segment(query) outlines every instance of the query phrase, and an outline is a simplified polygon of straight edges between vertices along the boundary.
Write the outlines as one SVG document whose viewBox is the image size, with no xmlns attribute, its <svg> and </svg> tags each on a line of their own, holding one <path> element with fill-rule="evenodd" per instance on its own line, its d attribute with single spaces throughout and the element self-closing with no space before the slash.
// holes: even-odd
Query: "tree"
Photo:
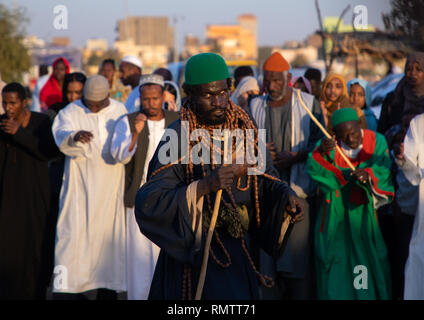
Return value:
<svg viewBox="0 0 424 320">
<path fill-rule="evenodd" d="M 22 74 L 30 69 L 31 61 L 27 50 L 23 44 L 23 40 L 25 33 L 24 27 L 28 20 L 25 15 L 23 9 L 10 10 L 4 5 L 0 4 L 0 70 L 2 79 L 6 82 L 17 81 L 22 81 Z"/>
<path fill-rule="evenodd" d="M 424 41 L 424 2 L 421 0 L 391 0 L 391 11 L 387 14 L 383 14 L 383 20 L 386 30 L 400 36 L 403 36 L 420 41 Z"/>
</svg>

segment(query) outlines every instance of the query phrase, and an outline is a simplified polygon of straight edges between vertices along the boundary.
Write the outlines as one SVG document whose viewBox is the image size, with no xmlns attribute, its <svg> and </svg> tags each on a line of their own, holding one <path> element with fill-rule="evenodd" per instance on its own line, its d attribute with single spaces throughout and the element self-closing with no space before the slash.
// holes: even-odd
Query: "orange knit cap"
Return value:
<svg viewBox="0 0 424 320">
<path fill-rule="evenodd" d="M 282 72 L 287 71 L 291 68 L 289 64 L 286 60 L 280 53 L 276 52 L 274 52 L 265 62 L 263 66 L 263 70 L 266 71 Z"/>
</svg>

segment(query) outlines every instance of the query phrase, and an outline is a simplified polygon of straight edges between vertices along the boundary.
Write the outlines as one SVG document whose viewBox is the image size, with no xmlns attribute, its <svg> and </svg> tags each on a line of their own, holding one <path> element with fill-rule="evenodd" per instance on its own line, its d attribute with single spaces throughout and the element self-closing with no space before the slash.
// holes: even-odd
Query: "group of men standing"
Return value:
<svg viewBox="0 0 424 320">
<path fill-rule="evenodd" d="M 43 298 L 53 270 L 53 247 L 55 272 L 51 281 L 55 299 L 84 299 L 86 292 L 97 289 L 98 298 L 116 298 L 116 293 L 126 291 L 129 299 L 192 299 L 200 278 L 205 276 L 200 295 L 202 299 L 390 299 L 390 272 L 388 268 L 387 253 L 374 210 L 394 199 L 390 168 L 391 164 L 384 136 L 359 127 L 359 119 L 354 109 L 342 107 L 331 115 L 332 139 L 326 138 L 322 130 L 325 125 L 322 107 L 315 97 L 290 86 L 290 66 L 280 54 L 274 53 L 263 65 L 265 95 L 252 98 L 246 111 L 230 100 L 230 76 L 225 61 L 217 54 L 203 53 L 191 57 L 186 63 L 184 88 L 186 95 L 179 113 L 163 109 L 165 81 L 161 74 L 142 75 L 138 59 L 126 59 L 120 66 L 120 72 L 133 89 L 125 104 L 110 98 L 110 83 L 101 75 L 90 77 L 83 86 L 82 97 L 60 110 L 52 124 L 46 115 L 28 111 L 22 86 L 16 83 L 8 84 L 2 91 L 3 105 L 6 112 L 0 119 L 0 244 L 0 255 L 8 258 L 0 261 L 0 298 Z M 243 139 L 230 148 L 233 158 L 240 144 L 246 146 L 253 141 L 254 153 L 266 168 L 251 175 L 252 164 L 235 162 L 218 165 L 210 159 L 224 159 L 225 136 L 215 136 L 217 131 L 243 132 Z M 49 206 L 48 162 L 63 153 L 65 160 L 57 222 Z M 368 272 L 367 292 L 355 286 L 356 266 L 364 266 Z M 214 203 L 218 204 L 218 219 L 209 248 L 207 231 L 214 219 Z M 173 162 L 164 163 L 162 151 L 170 145 L 178 156 Z M 200 150 L 200 160 L 186 159 L 181 141 L 187 137 L 188 155 Z M 179 141 L 166 141 L 162 137 L 173 137 L 166 130 L 174 131 Z M 265 130 L 265 141 L 261 141 L 260 130 Z M 248 130 L 254 131 L 253 140 L 249 140 Z M 199 138 L 192 138 L 199 132 L 207 132 Z M 217 141 L 207 142 L 207 135 Z M 259 145 L 266 142 L 265 152 Z M 54 243 L 51 234 L 57 234 Z M 205 263 L 202 258 L 210 254 Z"/>
<path fill-rule="evenodd" d="M 1 164 L 1 234 L 2 242 L 0 270 L 0 298 L 5 299 L 41 299 L 45 297 L 47 287 L 51 284 L 54 299 L 86 299 L 85 292 L 97 289 L 97 297 L 106 299 L 115 298 L 117 292 L 127 291 L 129 299 L 146 299 L 159 249 L 141 234 L 135 221 L 133 211 L 136 191 L 146 180 L 148 163 L 167 126 L 178 118 L 178 113 L 162 109 L 164 90 L 164 80 L 160 75 L 139 75 L 135 89 L 140 91 L 142 109 L 130 114 L 123 104 L 109 97 L 110 83 L 101 75 L 90 77 L 84 85 L 81 99 L 71 102 L 59 112 L 52 123 L 47 115 L 26 109 L 26 100 L 24 88 L 18 83 L 9 83 L 2 92 L 3 104 L 6 113 L 2 115 L 0 132 Z M 60 158 L 62 153 L 65 157 L 64 170 L 59 202 L 59 212 L 54 212 L 50 206 L 48 162 Z"/>
</svg>

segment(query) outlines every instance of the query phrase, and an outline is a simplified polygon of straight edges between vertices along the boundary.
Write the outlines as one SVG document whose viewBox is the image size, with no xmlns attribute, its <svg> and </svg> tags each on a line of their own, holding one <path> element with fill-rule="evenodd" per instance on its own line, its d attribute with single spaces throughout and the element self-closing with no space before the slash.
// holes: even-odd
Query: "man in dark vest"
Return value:
<svg viewBox="0 0 424 320">
<path fill-rule="evenodd" d="M 147 299 L 153 274 L 160 249 L 140 232 L 134 216 L 134 204 L 137 191 L 146 181 L 149 163 L 166 129 L 171 123 L 179 118 L 179 114 L 162 108 L 164 97 L 164 81 L 162 75 L 143 75 L 140 81 L 140 110 L 122 117 L 116 125 L 111 147 L 111 152 L 116 161 L 126 164 L 125 193 L 125 203 L 127 218 L 127 281 L 128 299 L 142 300 Z"/>
</svg>

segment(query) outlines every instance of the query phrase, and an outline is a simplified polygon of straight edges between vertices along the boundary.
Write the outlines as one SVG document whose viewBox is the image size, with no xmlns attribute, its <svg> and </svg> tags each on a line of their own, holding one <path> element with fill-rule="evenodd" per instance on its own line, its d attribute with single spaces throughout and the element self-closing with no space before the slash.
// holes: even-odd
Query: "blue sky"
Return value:
<svg viewBox="0 0 424 320">
<path fill-rule="evenodd" d="M 88 38 L 106 38 L 111 47 L 118 34 L 115 31 L 117 20 L 125 17 L 125 3 L 127 3 L 128 15 L 144 15 L 176 17 L 180 20 L 177 25 L 177 36 L 181 47 L 185 33 L 191 33 L 203 39 L 205 35 L 205 28 L 207 24 L 232 24 L 236 23 L 237 16 L 244 13 L 254 13 L 258 19 L 258 45 L 280 45 L 289 40 L 304 40 L 307 35 L 318 29 L 318 22 L 314 0 L 240 0 L 155 0 L 151 1 L 141 0 L 8 0 L 2 0 L 9 8 L 13 8 L 14 3 L 25 8 L 30 21 L 26 29 L 28 34 L 33 34 L 48 40 L 55 36 L 69 36 L 73 45 L 83 46 Z M 388 12 L 390 7 L 390 0 L 319 0 L 322 16 L 338 16 L 349 3 L 352 7 L 345 17 L 345 24 L 351 22 L 353 9 L 357 5 L 366 5 L 368 12 L 368 23 L 383 29 L 381 16 L 382 12 Z M 57 5 L 65 5 L 68 10 L 68 30 L 56 30 L 53 26 L 54 15 L 53 8 Z"/>
</svg>

